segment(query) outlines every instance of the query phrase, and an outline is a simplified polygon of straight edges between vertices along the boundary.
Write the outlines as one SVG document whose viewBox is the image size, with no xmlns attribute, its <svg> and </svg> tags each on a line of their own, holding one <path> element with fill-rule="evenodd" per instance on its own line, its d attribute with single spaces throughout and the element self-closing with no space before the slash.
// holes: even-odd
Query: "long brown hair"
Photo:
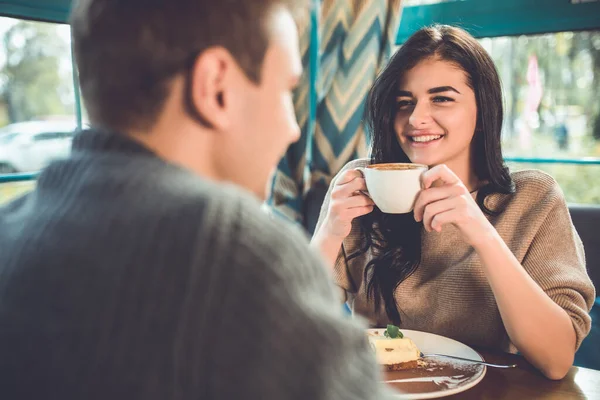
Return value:
<svg viewBox="0 0 600 400">
<path fill-rule="evenodd" d="M 503 117 L 503 106 L 500 80 L 493 61 L 480 44 L 464 30 L 446 25 L 436 25 L 419 30 L 410 37 L 395 54 L 375 82 L 368 96 L 366 114 L 366 120 L 371 138 L 371 157 L 373 163 L 400 162 L 411 162 L 400 147 L 394 127 L 397 109 L 395 97 L 398 86 L 405 73 L 422 61 L 433 57 L 456 64 L 466 73 L 469 86 L 474 90 L 477 107 L 477 121 L 473 144 L 475 173 L 479 180 L 488 183 L 477 192 L 477 203 L 486 214 L 494 214 L 499 211 L 487 209 L 484 204 L 485 197 L 493 193 L 514 193 L 514 184 L 504 163 L 501 150 L 501 132 Z M 412 214 L 386 215 L 376 208 L 372 213 L 361 218 L 361 226 L 365 236 L 365 245 L 356 253 L 348 257 L 353 258 L 372 248 L 375 256 L 367 265 L 364 272 L 368 298 L 374 301 L 374 308 L 377 313 L 383 298 L 387 316 L 394 324 L 400 324 L 401 320 L 394 296 L 395 289 L 416 270 L 421 259 L 421 223 L 416 223 Z"/>
</svg>

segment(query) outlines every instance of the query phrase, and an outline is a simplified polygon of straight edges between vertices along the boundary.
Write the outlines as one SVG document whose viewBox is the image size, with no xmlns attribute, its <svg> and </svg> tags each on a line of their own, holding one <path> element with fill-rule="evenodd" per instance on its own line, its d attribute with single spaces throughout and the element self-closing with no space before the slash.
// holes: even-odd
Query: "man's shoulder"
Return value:
<svg viewBox="0 0 600 400">
<path fill-rule="evenodd" d="M 129 204 L 128 200 L 135 198 L 136 206 L 131 212 L 141 212 L 153 219 L 174 219 L 189 222 L 201 216 L 204 224 L 227 224 L 236 219 L 241 208 L 260 209 L 260 204 L 257 198 L 244 190 L 232 184 L 217 182 L 198 176 L 190 172 L 175 167 L 162 165 L 153 170 L 150 178 L 142 177 L 124 177 L 122 181 L 124 189 L 120 196 L 123 203 Z"/>
<path fill-rule="evenodd" d="M 231 251 L 236 251 L 246 257 L 267 263 L 271 260 L 302 255 L 309 251 L 309 238 L 300 228 L 278 216 L 271 215 L 264 208 L 258 198 L 245 190 L 232 184 L 211 182 L 203 179 L 198 180 L 193 184 L 185 181 L 189 178 L 179 177 L 179 181 L 171 179 L 164 185 L 170 186 L 159 190 L 165 193 L 165 200 L 172 203 L 174 209 L 168 212 L 178 214 L 183 220 L 193 218 L 193 214 L 201 211 L 201 237 L 221 237 L 224 246 L 231 246 Z"/>
<path fill-rule="evenodd" d="M 522 170 L 511 173 L 517 194 L 528 198 L 533 203 L 540 201 L 550 201 L 563 198 L 564 197 L 561 189 L 558 183 L 551 175 L 539 170 Z"/>
<path fill-rule="evenodd" d="M 306 257 L 306 253 L 310 251 L 309 246 L 309 237 L 300 227 L 289 221 L 285 220 L 282 216 L 271 213 L 263 207 L 256 207 L 256 204 L 251 204 L 248 202 L 244 202 L 238 206 L 238 227 L 237 232 L 240 242 L 252 248 L 254 253 L 261 259 L 272 260 L 282 258 L 295 258 L 299 256 Z"/>
</svg>

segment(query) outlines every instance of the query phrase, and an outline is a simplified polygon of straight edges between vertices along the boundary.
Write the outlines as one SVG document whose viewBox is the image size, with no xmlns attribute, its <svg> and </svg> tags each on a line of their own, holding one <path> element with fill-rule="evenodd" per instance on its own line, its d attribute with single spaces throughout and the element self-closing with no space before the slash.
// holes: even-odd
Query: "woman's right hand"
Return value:
<svg viewBox="0 0 600 400">
<path fill-rule="evenodd" d="M 372 212 L 374 205 L 373 201 L 366 195 L 362 193 L 367 191 L 365 180 L 362 174 L 357 170 L 347 170 L 338 177 L 332 190 L 329 205 L 322 229 L 327 236 L 341 240 L 347 237 L 351 230 L 352 226 L 352 221 L 356 218 Z"/>
</svg>

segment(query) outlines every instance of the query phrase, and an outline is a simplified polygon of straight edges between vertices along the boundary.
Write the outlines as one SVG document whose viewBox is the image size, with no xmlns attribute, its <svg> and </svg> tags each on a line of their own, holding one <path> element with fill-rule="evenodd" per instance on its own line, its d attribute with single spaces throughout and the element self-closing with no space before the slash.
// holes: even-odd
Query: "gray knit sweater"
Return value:
<svg viewBox="0 0 600 400">
<path fill-rule="evenodd" d="M 327 270 L 309 249 L 307 239 L 298 231 L 261 213 L 257 200 L 228 185 L 212 184 L 159 158 L 124 135 L 87 130 L 76 137 L 71 157 L 54 163 L 40 175 L 36 190 L 0 209 L 0 399 L 157 399 L 373 399 L 388 396 L 380 382 L 380 373 L 367 346 L 362 325 L 343 316 Z"/>
</svg>

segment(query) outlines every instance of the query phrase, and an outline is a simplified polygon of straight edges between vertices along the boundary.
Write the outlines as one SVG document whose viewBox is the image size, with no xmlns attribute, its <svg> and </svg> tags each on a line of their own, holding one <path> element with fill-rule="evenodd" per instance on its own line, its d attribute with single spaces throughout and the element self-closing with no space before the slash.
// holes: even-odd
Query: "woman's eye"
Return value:
<svg viewBox="0 0 600 400">
<path fill-rule="evenodd" d="M 437 96 L 433 98 L 433 102 L 438 103 L 452 102 L 455 100 L 453 99 L 448 97 L 442 96 Z"/>
<path fill-rule="evenodd" d="M 411 101 L 407 100 L 398 100 L 397 103 L 399 109 L 405 109 L 410 107 L 414 105 L 415 104 Z"/>
</svg>

